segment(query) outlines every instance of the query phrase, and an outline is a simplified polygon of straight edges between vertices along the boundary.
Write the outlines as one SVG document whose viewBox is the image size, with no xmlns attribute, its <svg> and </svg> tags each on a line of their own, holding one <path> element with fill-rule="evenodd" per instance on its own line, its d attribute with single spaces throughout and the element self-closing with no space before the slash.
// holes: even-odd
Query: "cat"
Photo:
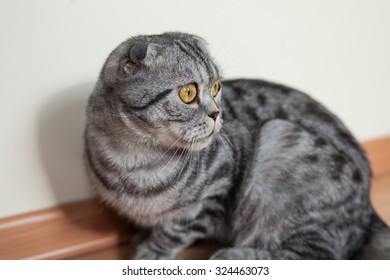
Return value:
<svg viewBox="0 0 390 280">
<path fill-rule="evenodd" d="M 119 45 L 109 56 L 102 69 L 94 90 L 88 101 L 85 137 L 85 160 L 91 183 L 101 199 L 146 232 L 136 247 L 135 259 L 174 259 L 179 252 L 197 240 L 206 239 L 216 240 L 224 246 L 212 255 L 210 259 L 350 259 L 355 258 L 390 259 L 390 231 L 374 212 L 369 199 L 371 172 L 365 152 L 339 119 L 318 102 L 300 91 L 268 81 L 243 79 L 221 81 L 221 71 L 209 53 L 206 41 L 199 36 L 182 33 L 165 33 L 160 35 L 149 35 L 132 37 Z"/>
</svg>

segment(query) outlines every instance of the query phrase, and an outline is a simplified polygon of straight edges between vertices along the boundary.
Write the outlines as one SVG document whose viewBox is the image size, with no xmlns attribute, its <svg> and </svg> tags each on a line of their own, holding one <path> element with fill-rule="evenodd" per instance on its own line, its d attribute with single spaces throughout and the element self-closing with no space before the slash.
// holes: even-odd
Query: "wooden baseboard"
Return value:
<svg viewBox="0 0 390 280">
<path fill-rule="evenodd" d="M 135 231 L 133 227 L 127 221 L 120 218 L 104 205 L 95 200 L 89 200 L 6 218 L 0 219 L 0 259 L 127 259 L 133 254 L 133 249 L 129 242 Z M 374 206 L 383 219 L 390 225 L 390 137 L 368 142 L 363 144 L 371 162 L 374 175 L 371 196 Z M 191 247 L 178 256 L 182 259 L 196 259 L 207 258 L 217 247 L 213 244 L 202 244 Z"/>
<path fill-rule="evenodd" d="M 82 254 L 112 247 L 127 241 L 131 235 L 133 231 L 129 223 L 119 218 L 109 209 L 100 203 L 94 200 L 88 200 L 25 214 L 0 220 L 0 259 L 57 259 L 70 258 Z"/>
</svg>

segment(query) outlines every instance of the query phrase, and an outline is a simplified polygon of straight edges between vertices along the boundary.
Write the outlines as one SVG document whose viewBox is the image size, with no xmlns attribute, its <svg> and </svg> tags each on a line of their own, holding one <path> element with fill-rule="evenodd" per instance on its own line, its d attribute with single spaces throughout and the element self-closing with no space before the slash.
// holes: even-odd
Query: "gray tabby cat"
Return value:
<svg viewBox="0 0 390 280">
<path fill-rule="evenodd" d="M 85 136 L 87 168 L 93 185 L 101 198 L 129 219 L 149 232 L 137 247 L 135 259 L 172 259 L 182 250 L 198 239 L 215 239 L 226 246 L 213 254 L 212 259 L 313 259 L 390 258 L 390 232 L 374 213 L 368 197 L 371 174 L 365 153 L 340 120 L 312 98 L 294 89 L 261 80 L 233 80 L 221 82 L 221 73 L 208 51 L 204 40 L 196 36 L 179 33 L 167 33 L 160 35 L 134 37 L 120 44 L 108 57 L 89 101 L 87 112 L 88 118 Z"/>
</svg>

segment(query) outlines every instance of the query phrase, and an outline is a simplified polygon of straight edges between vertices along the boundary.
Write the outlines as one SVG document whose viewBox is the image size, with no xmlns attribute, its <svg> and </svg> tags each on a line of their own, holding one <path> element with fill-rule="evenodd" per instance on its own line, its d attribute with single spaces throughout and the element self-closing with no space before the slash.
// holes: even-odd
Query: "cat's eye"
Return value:
<svg viewBox="0 0 390 280">
<path fill-rule="evenodd" d="M 212 88 L 212 96 L 215 97 L 217 96 L 221 88 L 221 84 L 220 80 L 217 80 L 214 84 Z"/>
<path fill-rule="evenodd" d="M 181 87 L 179 90 L 179 96 L 182 102 L 186 103 L 186 104 L 190 103 L 195 100 L 195 99 L 197 95 L 197 89 L 195 84 L 191 83 Z"/>
</svg>

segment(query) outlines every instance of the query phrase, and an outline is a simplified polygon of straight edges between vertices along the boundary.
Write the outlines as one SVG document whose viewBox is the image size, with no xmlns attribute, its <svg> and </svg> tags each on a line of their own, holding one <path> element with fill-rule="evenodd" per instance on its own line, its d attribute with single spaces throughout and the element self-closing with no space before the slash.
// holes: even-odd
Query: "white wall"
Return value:
<svg viewBox="0 0 390 280">
<path fill-rule="evenodd" d="M 241 1 L 179 0 L 149 1 L 42 1 L 0 1 L 0 157 L 0 217 L 8 216 L 67 202 L 89 198 L 91 194 L 86 182 L 82 160 L 82 137 L 86 99 L 92 88 L 104 59 L 116 45 L 130 36 L 146 33 L 158 33 L 166 31 L 184 31 L 198 34 L 210 42 L 212 51 L 225 70 L 225 77 L 261 77 L 288 84 L 309 93 L 324 103 L 341 117 L 361 141 L 390 134 L 390 22 L 390 1 L 325 0 L 321 1 L 299 0 Z"/>
</svg>

